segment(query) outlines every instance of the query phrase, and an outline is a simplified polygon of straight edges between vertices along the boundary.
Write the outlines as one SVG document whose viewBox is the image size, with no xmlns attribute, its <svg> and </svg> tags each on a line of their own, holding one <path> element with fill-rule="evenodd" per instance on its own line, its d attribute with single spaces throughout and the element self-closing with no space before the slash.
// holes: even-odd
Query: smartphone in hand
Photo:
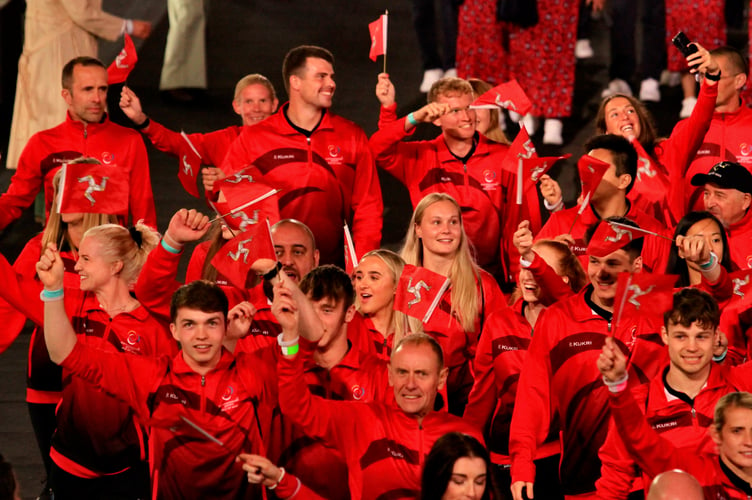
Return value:
<svg viewBox="0 0 752 500">
<path fill-rule="evenodd" d="M 678 48 L 685 58 L 694 53 L 698 51 L 697 47 L 693 44 L 684 32 L 680 31 L 672 38 L 672 43 Z M 698 65 L 694 65 L 690 68 L 695 69 L 699 66 Z"/>
</svg>

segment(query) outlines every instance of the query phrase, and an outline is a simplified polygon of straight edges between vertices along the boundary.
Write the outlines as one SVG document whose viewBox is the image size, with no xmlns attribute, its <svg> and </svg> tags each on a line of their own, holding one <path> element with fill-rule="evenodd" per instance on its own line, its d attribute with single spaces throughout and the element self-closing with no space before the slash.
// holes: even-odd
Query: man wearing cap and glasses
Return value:
<svg viewBox="0 0 752 500">
<path fill-rule="evenodd" d="M 720 47 L 710 52 L 720 67 L 720 75 L 711 75 L 719 80 L 714 114 L 710 125 L 706 132 L 702 145 L 698 149 L 696 155 L 686 160 L 690 162 L 685 175 L 685 211 L 703 210 L 703 190 L 691 186 L 690 181 L 695 174 L 705 173 L 717 162 L 726 160 L 737 162 L 752 172 L 752 147 L 749 138 L 752 134 L 752 109 L 748 108 L 741 96 L 747 81 L 748 68 L 746 60 L 740 52 L 730 47 Z M 678 123 L 675 127 L 693 127 L 690 119 Z M 696 133 L 704 133 L 701 129 Z"/>
<path fill-rule="evenodd" d="M 698 187 L 704 186 L 703 197 L 704 209 L 716 216 L 722 223 L 727 231 L 731 257 L 734 266 L 741 269 L 752 268 L 752 215 L 748 212 L 752 201 L 752 174 L 744 167 L 738 163 L 723 161 L 713 166 L 707 174 L 695 174 L 691 179 L 691 184 Z"/>
</svg>

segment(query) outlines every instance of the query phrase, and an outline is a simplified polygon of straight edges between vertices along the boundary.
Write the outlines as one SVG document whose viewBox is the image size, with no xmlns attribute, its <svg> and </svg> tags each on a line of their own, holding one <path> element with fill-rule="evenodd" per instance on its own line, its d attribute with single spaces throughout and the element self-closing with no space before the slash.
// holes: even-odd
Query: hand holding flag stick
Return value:
<svg viewBox="0 0 752 500">
<path fill-rule="evenodd" d="M 672 242 L 678 242 L 670 237 L 655 232 L 629 225 L 620 223 L 615 221 L 609 221 L 608 224 L 615 228 L 621 228 L 639 232 L 649 235 L 655 236 Z"/>
</svg>

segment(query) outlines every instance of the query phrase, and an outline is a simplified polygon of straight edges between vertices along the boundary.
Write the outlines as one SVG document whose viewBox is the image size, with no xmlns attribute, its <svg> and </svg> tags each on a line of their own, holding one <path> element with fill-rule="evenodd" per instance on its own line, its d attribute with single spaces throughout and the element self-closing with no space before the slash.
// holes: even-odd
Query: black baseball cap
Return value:
<svg viewBox="0 0 752 500">
<path fill-rule="evenodd" d="M 703 186 L 706 184 L 714 184 L 725 189 L 734 189 L 746 193 L 752 194 L 752 174 L 744 167 L 738 163 L 727 161 L 723 161 L 714 165 L 707 174 L 695 174 L 690 181 L 693 186 Z"/>
</svg>

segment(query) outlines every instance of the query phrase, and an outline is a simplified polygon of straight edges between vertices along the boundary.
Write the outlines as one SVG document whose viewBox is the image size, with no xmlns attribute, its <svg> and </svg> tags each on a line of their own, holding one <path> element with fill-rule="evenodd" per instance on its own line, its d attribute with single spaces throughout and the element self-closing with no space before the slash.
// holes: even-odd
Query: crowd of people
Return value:
<svg viewBox="0 0 752 500">
<path fill-rule="evenodd" d="M 288 102 L 281 105 L 271 82 L 255 73 L 239 80 L 232 105 L 243 125 L 188 135 L 173 131 L 146 114 L 133 90 L 124 86 L 118 104 L 133 126 L 124 128 L 107 119 L 107 68 L 91 55 L 72 58 L 62 68 L 62 97 L 68 111 L 59 125 L 33 134 L 18 157 L 18 170 L 0 199 L 0 229 L 7 227 L 43 190 L 46 201 L 45 231 L 30 241 L 13 265 L 0 255 L 1 352 L 17 337 L 27 319 L 36 325 L 29 351 L 27 403 L 48 478 L 44 493 L 57 499 L 86 498 L 512 499 L 747 498 L 752 494 L 752 403 L 748 359 L 752 282 L 752 152 L 745 141 L 749 109 L 741 96 L 748 72 L 746 58 L 728 46 L 708 50 L 698 43 L 685 62 L 700 83 L 696 103 L 667 139 L 657 137 L 652 118 L 639 99 L 620 93 L 603 97 L 592 136 L 578 162 L 581 191 L 576 207 L 564 207 L 561 186 L 549 175 L 525 177 L 519 151 L 501 128 L 503 109 L 476 109 L 472 103 L 492 86 L 446 74 L 428 87 L 427 104 L 398 117 L 395 88 L 387 73 L 379 74 L 374 91 L 380 107 L 379 128 L 370 138 L 354 123 L 330 112 L 335 93 L 334 56 L 325 48 L 306 44 L 289 50 L 281 66 Z M 181 160 L 181 174 L 202 185 L 206 210 L 179 209 L 160 235 L 143 139 Z M 414 210 L 399 252 L 380 248 L 384 207 L 377 168 L 390 173 L 406 186 Z M 567 102 L 532 93 L 535 115 L 556 118 L 568 112 Z M 441 131 L 434 140 L 408 140 L 420 123 L 433 123 Z M 178 270 L 186 247 L 194 247 L 181 283 Z M 193 173 L 189 149 L 201 158 L 200 176 Z M 533 62 L 525 75 L 545 75 Z M 8 488 L 18 490 L 8 464 Z"/>
</svg>

